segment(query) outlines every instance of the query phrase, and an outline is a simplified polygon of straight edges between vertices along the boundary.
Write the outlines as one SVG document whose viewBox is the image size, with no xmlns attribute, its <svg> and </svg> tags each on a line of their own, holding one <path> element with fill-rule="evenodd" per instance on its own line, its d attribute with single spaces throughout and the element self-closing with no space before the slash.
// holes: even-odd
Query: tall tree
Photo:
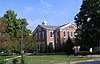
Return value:
<svg viewBox="0 0 100 64">
<path fill-rule="evenodd" d="M 84 45 L 90 47 L 94 47 L 100 45 L 100 38 L 99 40 L 100 36 L 100 0 L 83 0 L 80 10 L 80 11 L 75 17 L 75 23 L 77 24 L 77 28 L 76 33 L 78 34 L 76 40 L 77 41 L 79 42 L 76 44 L 80 45 Z"/>
<path fill-rule="evenodd" d="M 22 32 L 21 34 L 22 25 L 23 23 L 24 31 L 24 39 L 25 39 L 24 43 L 28 42 L 29 37 L 28 39 L 28 37 L 31 32 L 30 30 L 25 27 L 28 25 L 28 24 L 26 19 L 24 18 L 19 19 L 21 18 L 18 19 L 16 18 L 17 16 L 17 14 L 12 10 L 7 10 L 5 14 L 3 15 L 3 19 L 4 17 L 7 21 L 6 24 L 7 22 L 7 26 L 5 30 L 7 38 L 6 36 L 5 40 L 6 39 L 5 41 L 9 43 L 12 43 L 12 46 L 9 47 L 12 47 L 8 50 L 11 50 L 15 52 L 16 52 L 20 51 L 19 47 L 20 49 L 19 45 L 20 47 L 21 38 Z M 26 42 L 26 40 L 27 40 L 27 41 Z M 8 47 L 8 46 L 7 45 L 7 47 Z"/>
<path fill-rule="evenodd" d="M 7 20 L 5 18 L 1 17 L 0 18 L 0 50 L 2 50 L 6 49 L 4 45 L 5 38 L 4 33 L 5 35 L 5 30 L 7 27 Z"/>
<path fill-rule="evenodd" d="M 8 25 L 6 31 L 8 33 L 12 35 L 14 35 L 15 24 L 17 19 L 16 18 L 17 14 L 15 14 L 15 12 L 11 10 L 7 10 L 3 17 L 7 19 L 8 21 L 7 20 Z"/>
<path fill-rule="evenodd" d="M 74 53 L 74 48 L 73 50 L 74 44 L 69 36 L 68 39 L 66 42 L 66 49 L 65 47 L 66 51 L 65 49 L 66 53 L 70 54 Z"/>
<path fill-rule="evenodd" d="M 16 16 L 17 18 L 17 14 L 12 10 L 7 10 L 5 14 L 4 13 L 3 17 L 0 17 L 0 35 L 1 33 L 4 34 L 5 37 L 1 39 L 1 35 L 0 37 L 1 41 L 0 39 L 0 50 L 6 50 L 12 52 L 10 51 L 16 52 L 20 52 L 21 37 L 22 33 L 21 34 L 22 30 L 22 23 L 23 25 L 23 32 L 24 36 L 23 34 L 24 38 L 24 46 L 23 46 L 25 51 L 26 49 L 29 53 L 30 51 L 33 52 L 35 45 L 34 47 L 35 43 L 34 44 L 35 39 L 31 36 L 33 35 L 30 36 L 31 32 L 31 30 L 27 29 L 27 24 L 28 26 L 27 20 L 25 18 L 21 18 L 17 19 Z"/>
<path fill-rule="evenodd" d="M 0 33 L 5 33 L 5 29 L 7 28 L 7 19 L 2 17 L 0 17 Z"/>
</svg>

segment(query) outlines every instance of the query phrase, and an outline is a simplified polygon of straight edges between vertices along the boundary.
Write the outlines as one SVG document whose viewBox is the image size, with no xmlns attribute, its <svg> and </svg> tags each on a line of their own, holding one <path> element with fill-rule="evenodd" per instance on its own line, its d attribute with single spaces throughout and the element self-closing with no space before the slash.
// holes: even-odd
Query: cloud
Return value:
<svg viewBox="0 0 100 64">
<path fill-rule="evenodd" d="M 27 9 L 25 10 L 31 10 L 35 9 L 31 6 L 29 6 L 25 8 Z"/>
<path fill-rule="evenodd" d="M 49 9 L 51 8 L 51 5 L 47 2 L 44 0 L 40 0 L 41 4 L 45 6 L 43 7 L 47 7 L 45 8 Z"/>
</svg>

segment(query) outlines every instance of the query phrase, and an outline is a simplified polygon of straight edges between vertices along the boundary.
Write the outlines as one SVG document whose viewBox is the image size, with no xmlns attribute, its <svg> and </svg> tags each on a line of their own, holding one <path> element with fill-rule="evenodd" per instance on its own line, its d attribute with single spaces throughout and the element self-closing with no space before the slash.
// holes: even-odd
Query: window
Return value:
<svg viewBox="0 0 100 64">
<path fill-rule="evenodd" d="M 42 35 L 43 40 L 45 37 L 45 32 L 43 30 Z"/>
<path fill-rule="evenodd" d="M 73 32 L 71 30 L 71 38 L 73 36 Z"/>
<path fill-rule="evenodd" d="M 38 34 L 36 32 L 36 41 L 38 38 Z"/>
<path fill-rule="evenodd" d="M 56 43 L 58 43 L 58 32 L 56 32 Z"/>
<path fill-rule="evenodd" d="M 68 32 L 68 37 L 70 37 L 69 30 Z"/>
<path fill-rule="evenodd" d="M 53 34 L 53 33 L 51 30 L 50 35 L 51 38 Z"/>
<path fill-rule="evenodd" d="M 39 32 L 39 39 L 41 39 L 41 32 Z"/>
<path fill-rule="evenodd" d="M 66 37 L 66 31 L 64 31 L 64 37 Z"/>
<path fill-rule="evenodd" d="M 37 49 L 39 49 L 39 44 L 37 44 Z"/>
<path fill-rule="evenodd" d="M 59 32 L 56 32 L 56 38 L 59 38 Z"/>
</svg>

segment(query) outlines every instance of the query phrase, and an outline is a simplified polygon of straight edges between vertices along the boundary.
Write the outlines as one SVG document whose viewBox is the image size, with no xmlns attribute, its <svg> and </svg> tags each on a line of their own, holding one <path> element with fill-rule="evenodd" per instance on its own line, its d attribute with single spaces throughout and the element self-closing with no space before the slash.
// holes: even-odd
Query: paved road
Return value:
<svg viewBox="0 0 100 64">
<path fill-rule="evenodd" d="M 74 64 L 100 64 L 100 61 L 91 61 L 87 62 L 80 62 Z"/>
</svg>

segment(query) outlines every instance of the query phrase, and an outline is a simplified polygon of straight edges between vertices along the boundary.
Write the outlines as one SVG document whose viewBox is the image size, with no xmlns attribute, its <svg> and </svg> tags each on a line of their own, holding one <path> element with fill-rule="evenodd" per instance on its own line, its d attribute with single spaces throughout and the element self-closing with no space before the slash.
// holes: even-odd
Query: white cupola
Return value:
<svg viewBox="0 0 100 64">
<path fill-rule="evenodd" d="M 42 25 L 47 25 L 47 21 L 44 20 L 42 23 Z"/>
</svg>

